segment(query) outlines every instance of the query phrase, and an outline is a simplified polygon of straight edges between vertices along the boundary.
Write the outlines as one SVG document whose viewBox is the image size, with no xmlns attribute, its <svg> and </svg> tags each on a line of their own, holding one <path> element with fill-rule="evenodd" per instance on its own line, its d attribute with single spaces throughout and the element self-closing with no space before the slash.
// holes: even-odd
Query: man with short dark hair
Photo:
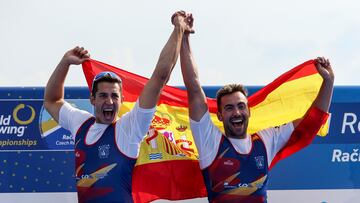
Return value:
<svg viewBox="0 0 360 203">
<path fill-rule="evenodd" d="M 45 108 L 58 123 L 66 129 L 70 130 L 75 139 L 76 175 L 78 198 L 79 202 L 133 202 L 131 191 L 131 183 L 132 173 L 139 151 L 140 143 L 148 130 L 155 111 L 155 107 L 159 98 L 162 89 L 169 79 L 170 74 L 176 63 L 179 53 L 182 39 L 184 32 L 192 32 L 184 12 L 176 12 L 171 19 L 174 29 L 168 41 L 162 50 L 156 67 L 151 77 L 145 86 L 133 109 L 119 119 L 118 114 L 123 101 L 121 79 L 115 74 L 111 72 L 103 72 L 95 76 L 92 86 L 90 101 L 95 110 L 94 116 L 90 113 L 73 107 L 64 100 L 64 82 L 70 65 L 78 65 L 90 58 L 88 52 L 85 48 L 76 47 L 66 52 L 50 78 L 46 87 L 44 101 Z"/>
<path fill-rule="evenodd" d="M 248 123 L 251 112 L 248 106 L 247 94 L 242 85 L 227 85 L 220 89 L 217 94 L 217 100 L 218 108 L 217 117 L 223 123 L 225 134 L 222 133 L 213 123 L 210 118 L 206 98 L 199 81 L 199 77 L 196 65 L 191 51 L 189 39 L 190 34 L 185 34 L 182 41 L 180 55 L 181 67 L 184 81 L 188 94 L 190 122 L 193 135 L 199 154 L 199 160 L 208 194 L 208 198 L 209 202 L 248 202 L 252 203 L 261 202 L 267 202 L 267 197 L 266 192 L 267 188 L 269 167 L 273 159 L 277 154 L 287 143 L 296 130 L 296 135 L 302 139 L 302 133 L 297 130 L 298 126 L 301 125 L 301 129 L 308 127 L 309 122 L 303 122 L 309 116 L 316 115 L 320 118 L 326 118 L 332 95 L 334 79 L 334 75 L 329 61 L 321 57 L 316 59 L 316 67 L 323 80 L 319 93 L 307 113 L 304 117 L 284 125 L 263 130 L 252 135 L 247 134 Z M 191 14 L 187 14 L 190 26 L 192 26 L 193 19 Z M 320 127 L 318 126 L 317 130 L 313 130 L 315 134 Z"/>
<path fill-rule="evenodd" d="M 229 94 L 236 92 L 240 92 L 247 97 L 248 95 L 248 93 L 246 89 L 243 85 L 239 84 L 229 84 L 222 87 L 222 88 L 217 91 L 216 96 L 217 104 L 217 108 L 220 109 L 221 105 L 221 98 L 226 95 Z"/>
</svg>

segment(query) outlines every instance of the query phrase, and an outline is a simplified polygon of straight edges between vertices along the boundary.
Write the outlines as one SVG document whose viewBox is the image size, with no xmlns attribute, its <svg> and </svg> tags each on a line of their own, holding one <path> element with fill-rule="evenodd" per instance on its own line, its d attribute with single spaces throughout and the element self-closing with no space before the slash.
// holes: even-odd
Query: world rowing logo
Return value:
<svg viewBox="0 0 360 203">
<path fill-rule="evenodd" d="M 16 135 L 17 137 L 21 137 L 24 135 L 26 127 L 34 121 L 36 114 L 35 110 L 32 106 L 21 103 L 16 106 L 13 110 L 12 114 L 10 115 L 0 115 L 0 134 L 5 135 Z"/>
</svg>

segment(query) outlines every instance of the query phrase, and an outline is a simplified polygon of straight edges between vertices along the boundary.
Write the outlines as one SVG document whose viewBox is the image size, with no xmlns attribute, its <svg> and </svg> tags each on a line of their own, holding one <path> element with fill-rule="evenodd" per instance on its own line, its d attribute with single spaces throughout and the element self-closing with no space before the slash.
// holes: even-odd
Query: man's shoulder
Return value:
<svg viewBox="0 0 360 203">
<path fill-rule="evenodd" d="M 65 102 L 61 108 L 59 114 L 59 124 L 66 129 L 72 131 L 73 133 L 87 120 L 91 117 L 93 117 L 94 116 L 90 113 L 84 110 L 82 110 L 72 106 L 69 103 Z"/>
</svg>

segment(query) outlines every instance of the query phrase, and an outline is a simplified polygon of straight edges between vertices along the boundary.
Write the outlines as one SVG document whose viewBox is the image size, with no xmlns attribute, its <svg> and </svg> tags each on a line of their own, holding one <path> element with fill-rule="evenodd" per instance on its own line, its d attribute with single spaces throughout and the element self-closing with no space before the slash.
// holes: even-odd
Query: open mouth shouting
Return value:
<svg viewBox="0 0 360 203">
<path fill-rule="evenodd" d="M 244 124 L 244 119 L 241 117 L 234 117 L 230 119 L 230 122 L 232 126 L 238 129 L 238 128 L 242 128 Z"/>
<path fill-rule="evenodd" d="M 231 117 L 227 123 L 224 123 L 224 127 L 226 132 L 226 135 L 231 137 L 238 138 L 244 138 L 242 137 L 246 136 L 247 124 L 247 119 L 243 116 L 233 116 L 235 117 Z"/>
<path fill-rule="evenodd" d="M 103 115 L 105 120 L 109 122 L 112 122 L 113 121 L 115 116 L 115 112 L 116 112 L 114 107 L 112 105 L 111 107 L 107 106 L 108 107 L 104 107 L 103 110 Z"/>
</svg>

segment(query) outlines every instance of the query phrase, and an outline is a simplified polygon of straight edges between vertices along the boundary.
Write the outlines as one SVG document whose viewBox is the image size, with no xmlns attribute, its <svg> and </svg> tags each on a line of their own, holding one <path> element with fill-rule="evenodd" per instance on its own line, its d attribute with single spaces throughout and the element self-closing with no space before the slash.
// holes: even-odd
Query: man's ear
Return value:
<svg viewBox="0 0 360 203">
<path fill-rule="evenodd" d="M 95 98 L 92 94 L 89 99 L 91 104 L 94 106 L 95 106 Z"/>
<path fill-rule="evenodd" d="M 217 113 L 217 117 L 219 121 L 223 121 L 222 118 L 221 112 L 218 111 Z"/>
</svg>

